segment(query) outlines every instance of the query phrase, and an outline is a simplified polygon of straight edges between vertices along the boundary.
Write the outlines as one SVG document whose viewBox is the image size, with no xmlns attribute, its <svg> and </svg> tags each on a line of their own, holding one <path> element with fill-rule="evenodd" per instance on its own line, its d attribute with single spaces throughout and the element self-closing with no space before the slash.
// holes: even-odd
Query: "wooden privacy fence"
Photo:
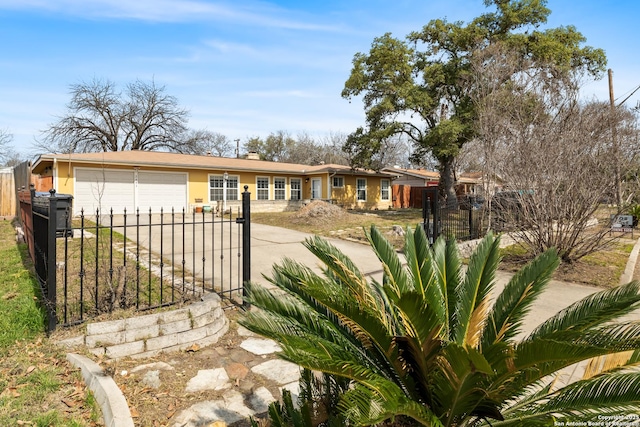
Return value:
<svg viewBox="0 0 640 427">
<path fill-rule="evenodd" d="M 0 216 L 15 216 L 17 203 L 13 168 L 4 168 L 0 170 Z"/>
</svg>

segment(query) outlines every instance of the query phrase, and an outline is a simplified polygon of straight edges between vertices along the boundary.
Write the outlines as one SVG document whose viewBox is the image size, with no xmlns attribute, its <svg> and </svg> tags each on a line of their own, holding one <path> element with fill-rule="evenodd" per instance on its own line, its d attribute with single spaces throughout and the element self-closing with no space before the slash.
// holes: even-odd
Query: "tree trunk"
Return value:
<svg viewBox="0 0 640 427">
<path fill-rule="evenodd" d="M 441 174 L 440 179 L 443 184 L 445 195 L 445 206 L 449 209 L 458 209 L 458 203 L 456 194 L 454 186 L 455 180 L 453 164 L 454 158 L 446 158 L 441 161 Z"/>
</svg>

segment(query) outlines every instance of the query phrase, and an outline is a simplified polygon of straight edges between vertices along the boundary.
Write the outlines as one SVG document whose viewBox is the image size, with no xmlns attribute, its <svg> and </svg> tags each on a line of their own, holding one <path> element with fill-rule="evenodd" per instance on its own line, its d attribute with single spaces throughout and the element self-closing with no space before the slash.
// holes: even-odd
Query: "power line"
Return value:
<svg viewBox="0 0 640 427">
<path fill-rule="evenodd" d="M 640 89 L 640 85 L 639 85 L 625 98 L 619 104 L 618 102 L 617 106 L 621 106 L 623 104 L 632 96 Z"/>
</svg>

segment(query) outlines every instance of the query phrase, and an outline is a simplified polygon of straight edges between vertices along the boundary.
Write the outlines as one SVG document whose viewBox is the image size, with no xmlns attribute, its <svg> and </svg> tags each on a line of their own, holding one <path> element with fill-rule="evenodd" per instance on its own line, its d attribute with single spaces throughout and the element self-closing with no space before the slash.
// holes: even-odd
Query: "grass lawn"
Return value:
<svg viewBox="0 0 640 427">
<path fill-rule="evenodd" d="M 44 315 L 38 306 L 37 297 L 38 287 L 36 279 L 25 266 L 24 260 L 29 260 L 25 244 L 16 245 L 14 229 L 10 221 L 0 221 L 0 426 L 90 426 L 103 425 L 99 409 L 92 396 L 87 390 L 79 372 L 66 361 L 64 352 L 49 342 L 44 332 Z"/>
</svg>

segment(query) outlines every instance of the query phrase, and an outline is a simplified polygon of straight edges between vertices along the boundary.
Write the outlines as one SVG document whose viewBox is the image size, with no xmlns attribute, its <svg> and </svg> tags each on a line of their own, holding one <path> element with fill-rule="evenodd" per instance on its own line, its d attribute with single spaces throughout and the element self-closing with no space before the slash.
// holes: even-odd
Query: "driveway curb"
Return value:
<svg viewBox="0 0 640 427">
<path fill-rule="evenodd" d="M 94 395 L 102 410 L 104 422 L 106 427 L 135 427 L 126 399 L 123 394 L 116 384 L 112 377 L 108 375 L 94 362 L 88 358 L 74 353 L 67 353 L 67 360 L 76 367 L 80 368 L 85 382 Z"/>
<path fill-rule="evenodd" d="M 640 252 L 640 237 L 636 242 L 632 250 L 628 260 L 624 271 L 620 278 L 620 285 L 625 284 L 633 280 L 634 271 L 637 263 Z"/>
</svg>

